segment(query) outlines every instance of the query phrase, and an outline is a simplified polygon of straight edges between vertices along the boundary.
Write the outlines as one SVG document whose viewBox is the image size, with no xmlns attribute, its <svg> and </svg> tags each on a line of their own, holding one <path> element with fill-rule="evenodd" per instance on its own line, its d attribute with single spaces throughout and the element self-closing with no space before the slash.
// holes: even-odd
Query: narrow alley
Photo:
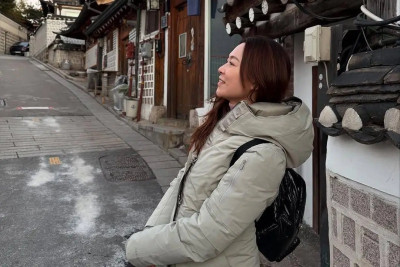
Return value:
<svg viewBox="0 0 400 267">
<path fill-rule="evenodd" d="M 125 266 L 124 241 L 130 234 L 143 227 L 148 217 L 162 196 L 162 191 L 156 178 L 166 185 L 173 175 L 156 177 L 150 167 L 173 173 L 181 167 L 174 159 L 115 117 L 90 97 L 40 64 L 23 57 L 0 56 L 0 98 L 3 104 L 0 109 L 0 187 L 4 189 L 0 193 L 0 261 L 2 266 Z"/>
</svg>

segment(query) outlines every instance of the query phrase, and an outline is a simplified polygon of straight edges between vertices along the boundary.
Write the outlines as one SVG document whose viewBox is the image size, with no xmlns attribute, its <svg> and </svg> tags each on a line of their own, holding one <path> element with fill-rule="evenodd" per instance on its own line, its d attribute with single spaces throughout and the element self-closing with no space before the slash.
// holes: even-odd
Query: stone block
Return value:
<svg viewBox="0 0 400 267">
<path fill-rule="evenodd" d="M 196 109 L 192 109 L 191 111 L 190 109 L 189 118 L 189 127 L 192 128 L 197 128 L 199 125 L 199 120 L 198 115 Z"/>
<path fill-rule="evenodd" d="M 343 216 L 343 222 L 342 226 L 343 230 L 343 240 L 344 244 L 348 246 L 353 249 L 354 252 L 355 250 L 355 221 L 352 219 L 346 216 Z"/>
<path fill-rule="evenodd" d="M 337 236 L 337 213 L 335 208 L 330 209 L 332 210 L 332 216 L 331 225 L 333 232 L 334 235 L 337 239 L 338 234 Z"/>
<path fill-rule="evenodd" d="M 332 199 L 340 204 L 345 207 L 348 207 L 349 199 L 349 189 L 347 185 L 341 182 L 335 177 L 330 176 L 331 182 L 331 189 Z"/>
<path fill-rule="evenodd" d="M 380 266 L 380 255 L 379 240 L 379 236 L 371 231 L 365 228 L 361 228 L 363 229 L 362 240 L 361 239 L 362 245 L 362 257 L 368 261 L 373 266 Z"/>
<path fill-rule="evenodd" d="M 153 123 L 157 123 L 158 119 L 164 117 L 167 111 L 165 106 L 153 106 L 151 109 L 151 111 L 149 117 L 149 121 Z"/>
<path fill-rule="evenodd" d="M 398 233 L 398 220 L 397 209 L 395 205 L 386 202 L 382 199 L 378 197 L 374 196 L 372 200 L 373 211 L 372 212 L 372 219 L 378 224 L 382 227 L 396 234 Z"/>
<path fill-rule="evenodd" d="M 389 249 L 388 262 L 388 266 L 391 267 L 399 267 L 400 265 L 400 247 L 390 242 L 389 243 Z"/>
<path fill-rule="evenodd" d="M 350 190 L 350 204 L 352 209 L 359 214 L 365 217 L 370 218 L 370 196 L 367 194 L 359 190 L 352 188 Z"/>
<path fill-rule="evenodd" d="M 333 267 L 350 267 L 350 259 L 346 256 L 338 249 L 334 246 L 333 249 Z"/>
</svg>

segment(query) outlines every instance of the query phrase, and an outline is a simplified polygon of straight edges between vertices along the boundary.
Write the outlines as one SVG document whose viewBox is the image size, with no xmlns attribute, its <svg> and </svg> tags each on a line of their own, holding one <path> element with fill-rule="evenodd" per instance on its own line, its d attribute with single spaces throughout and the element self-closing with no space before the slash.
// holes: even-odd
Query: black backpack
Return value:
<svg viewBox="0 0 400 267">
<path fill-rule="evenodd" d="M 287 168 L 285 172 L 283 179 L 280 185 L 278 196 L 271 205 L 266 208 L 259 220 L 255 221 L 256 231 L 256 240 L 259 251 L 271 262 L 275 261 L 279 262 L 294 250 L 300 244 L 300 239 L 297 237 L 304 213 L 306 198 L 306 186 L 303 178 L 292 169 Z M 248 149 L 253 146 L 263 143 L 268 143 L 268 141 L 258 139 L 254 139 L 238 147 L 230 163 L 231 167 L 241 155 Z"/>
</svg>

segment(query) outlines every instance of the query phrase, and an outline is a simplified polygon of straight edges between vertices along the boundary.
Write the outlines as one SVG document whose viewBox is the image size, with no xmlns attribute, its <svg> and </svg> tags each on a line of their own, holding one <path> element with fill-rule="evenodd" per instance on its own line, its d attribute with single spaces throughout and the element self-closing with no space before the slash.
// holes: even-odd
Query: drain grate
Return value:
<svg viewBox="0 0 400 267">
<path fill-rule="evenodd" d="M 0 106 L 6 106 L 6 100 L 5 99 L 1 99 L 0 97 Z"/>
<path fill-rule="evenodd" d="M 155 178 L 152 172 L 142 158 L 137 153 L 130 151 L 129 153 L 117 154 L 108 155 L 100 158 L 100 164 L 106 179 L 106 180 L 114 182 L 121 181 L 140 181 L 147 180 Z"/>
</svg>

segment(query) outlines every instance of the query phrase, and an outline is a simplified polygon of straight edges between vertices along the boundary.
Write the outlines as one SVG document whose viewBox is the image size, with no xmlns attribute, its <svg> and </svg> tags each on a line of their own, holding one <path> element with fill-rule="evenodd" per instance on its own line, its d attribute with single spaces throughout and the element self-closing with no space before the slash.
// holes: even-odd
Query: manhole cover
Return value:
<svg viewBox="0 0 400 267">
<path fill-rule="evenodd" d="M 115 182 L 116 181 L 140 181 L 147 180 L 155 178 L 151 170 L 140 156 L 136 153 L 131 151 L 130 153 L 108 155 L 100 158 L 100 164 L 106 179 L 106 180 Z"/>
</svg>

